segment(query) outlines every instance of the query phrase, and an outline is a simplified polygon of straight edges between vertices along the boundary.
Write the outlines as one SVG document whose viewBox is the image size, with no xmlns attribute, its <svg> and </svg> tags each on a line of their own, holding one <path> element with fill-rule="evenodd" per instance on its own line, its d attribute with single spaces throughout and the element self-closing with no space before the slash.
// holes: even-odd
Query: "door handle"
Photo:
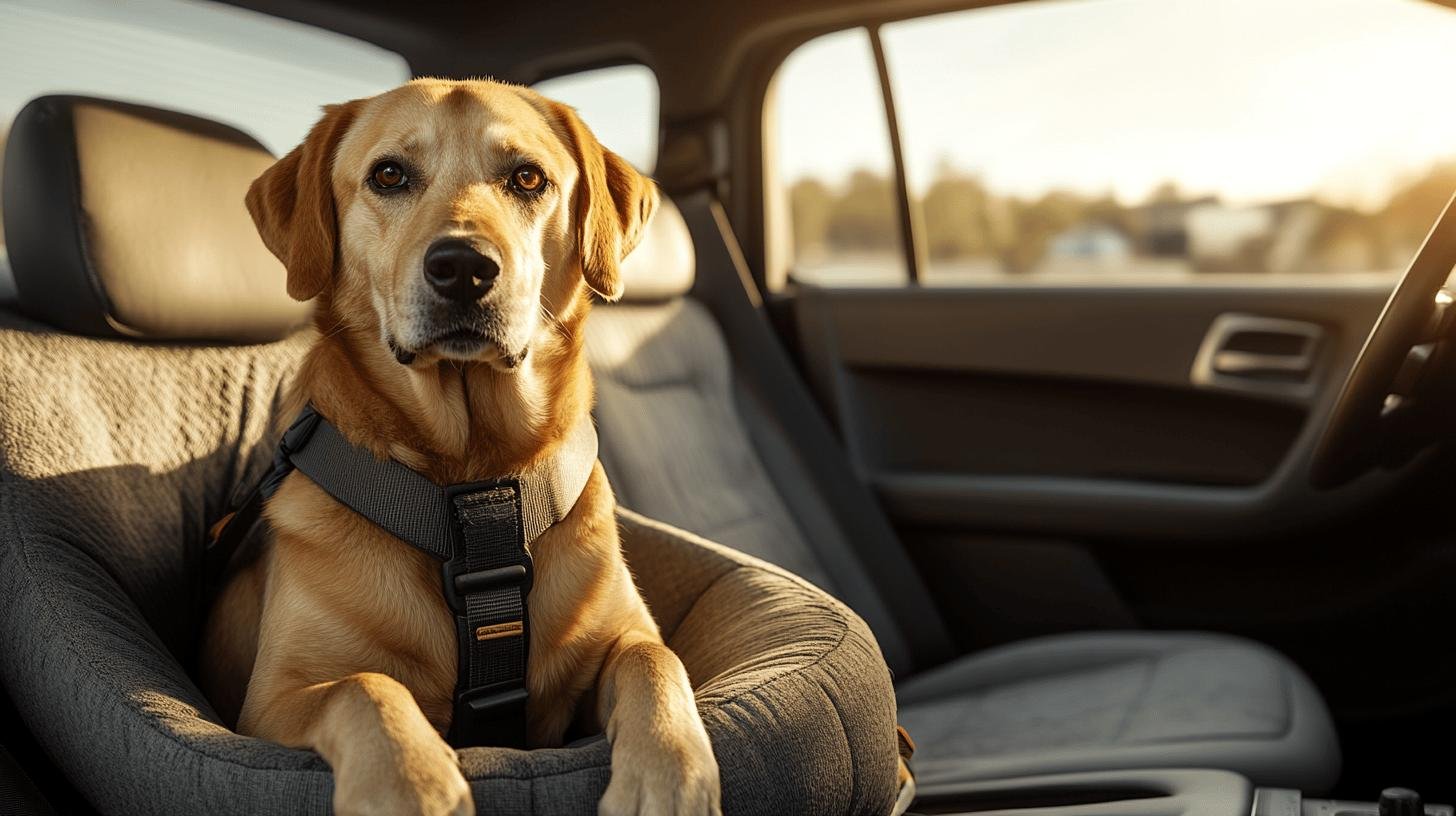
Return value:
<svg viewBox="0 0 1456 816">
<path fill-rule="evenodd" d="M 1302 321 L 1226 312 L 1212 322 L 1195 358 L 1190 375 L 1193 384 L 1199 387 L 1243 392 L 1302 402 L 1308 401 L 1314 395 L 1316 366 L 1324 331 L 1319 325 Z"/>
<path fill-rule="evenodd" d="M 1252 376 L 1264 373 L 1279 374 L 1277 373 L 1300 374 L 1309 372 L 1313 364 L 1313 357 L 1310 353 L 1279 354 L 1224 350 L 1215 353 L 1212 362 L 1213 371 L 1219 374 L 1235 376 Z"/>
</svg>

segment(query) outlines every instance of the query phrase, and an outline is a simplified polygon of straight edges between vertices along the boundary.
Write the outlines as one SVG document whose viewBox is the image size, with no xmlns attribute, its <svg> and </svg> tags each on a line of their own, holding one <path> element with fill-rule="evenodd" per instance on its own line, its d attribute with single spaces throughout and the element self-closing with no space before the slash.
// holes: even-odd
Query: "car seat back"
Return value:
<svg viewBox="0 0 1456 816">
<path fill-rule="evenodd" d="M 859 482 L 761 313 L 751 303 L 711 198 L 701 193 L 684 200 L 684 210 L 665 198 L 642 245 L 623 263 L 624 295 L 620 303 L 596 306 L 588 322 L 587 351 L 596 379 L 602 459 L 622 504 L 790 569 L 847 602 L 872 627 L 891 667 L 901 673 L 946 659 L 951 653 L 949 639 L 925 589 L 869 491 Z M 684 212 L 695 217 L 691 229 Z"/>
</svg>

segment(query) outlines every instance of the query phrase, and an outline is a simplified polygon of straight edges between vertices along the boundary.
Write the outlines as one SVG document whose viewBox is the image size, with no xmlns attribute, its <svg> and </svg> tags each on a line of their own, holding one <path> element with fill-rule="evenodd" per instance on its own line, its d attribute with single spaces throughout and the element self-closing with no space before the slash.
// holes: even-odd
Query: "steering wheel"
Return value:
<svg viewBox="0 0 1456 816">
<path fill-rule="evenodd" d="M 1436 221 L 1384 307 L 1346 379 L 1311 456 L 1309 478 L 1314 488 L 1329 489 L 1342 485 L 1378 466 L 1398 464 L 1439 438 L 1450 423 L 1441 421 L 1445 413 L 1438 409 L 1456 404 L 1456 343 L 1445 342 L 1452 322 L 1451 293 L 1443 289 L 1456 264 L 1456 197 L 1452 198 Z"/>
</svg>

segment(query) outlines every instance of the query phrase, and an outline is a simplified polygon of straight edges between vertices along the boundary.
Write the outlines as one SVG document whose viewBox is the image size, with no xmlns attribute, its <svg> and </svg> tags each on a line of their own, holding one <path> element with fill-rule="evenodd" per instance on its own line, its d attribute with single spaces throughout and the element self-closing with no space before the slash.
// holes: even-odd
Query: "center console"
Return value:
<svg viewBox="0 0 1456 816">
<path fill-rule="evenodd" d="M 989 781 L 949 786 L 921 785 L 907 816 L 942 814 L 996 814 L 1000 816 L 1456 816 L 1449 805 L 1426 805 L 1415 792 L 1398 788 L 1386 789 L 1377 803 L 1304 798 L 1298 790 L 1255 788 L 1245 777 L 1232 772 L 1209 770 L 1136 770 L 1065 774 Z"/>
</svg>

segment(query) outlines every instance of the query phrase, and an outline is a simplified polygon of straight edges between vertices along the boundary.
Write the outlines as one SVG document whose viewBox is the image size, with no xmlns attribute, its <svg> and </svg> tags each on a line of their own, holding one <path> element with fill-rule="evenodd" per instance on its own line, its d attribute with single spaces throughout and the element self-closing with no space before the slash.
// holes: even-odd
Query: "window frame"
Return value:
<svg viewBox="0 0 1456 816">
<path fill-rule="evenodd" d="M 758 123 L 759 165 L 758 203 L 762 207 L 764 280 L 770 290 L 778 290 L 789 284 L 803 284 L 793 276 L 793 261 L 784 246 L 785 237 L 791 230 L 785 185 L 777 176 L 777 139 L 769 137 L 776 117 L 775 83 L 787 59 L 805 45 L 823 37 L 857 29 L 864 30 L 869 45 L 889 137 L 895 210 L 901 233 L 900 250 L 903 254 L 905 281 L 897 286 L 923 287 L 921 274 L 927 263 L 922 205 L 910 192 L 902 139 L 888 63 L 880 31 L 885 24 L 932 15 L 910 15 L 883 18 L 809 32 L 782 48 L 770 66 L 760 99 Z"/>
<path fill-rule="evenodd" d="M 882 23 L 876 23 L 865 27 L 869 40 L 880 86 L 880 91 L 890 136 L 890 146 L 902 233 L 902 245 L 908 286 L 922 286 L 921 271 L 928 263 L 924 228 L 923 211 L 920 201 L 910 193 L 910 184 L 903 149 L 903 143 L 888 63 L 881 34 Z"/>
</svg>

